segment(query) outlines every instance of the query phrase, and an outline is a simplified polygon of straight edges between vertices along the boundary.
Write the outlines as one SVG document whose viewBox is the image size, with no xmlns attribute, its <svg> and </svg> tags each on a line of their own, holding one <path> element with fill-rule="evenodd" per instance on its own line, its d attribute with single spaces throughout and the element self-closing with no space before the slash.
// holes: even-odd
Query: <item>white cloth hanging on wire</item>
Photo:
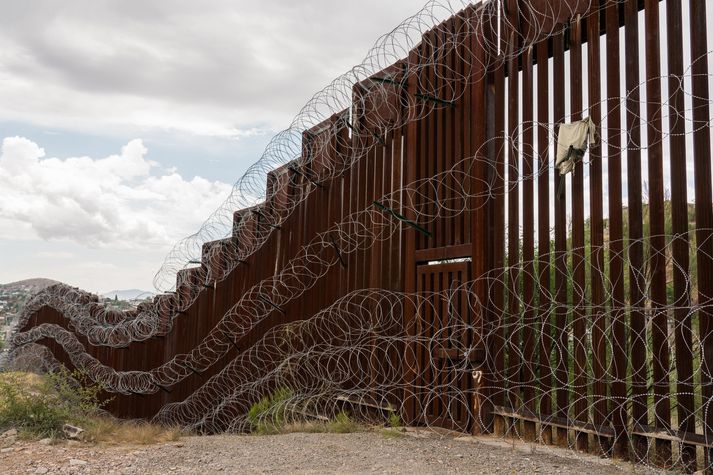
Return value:
<svg viewBox="0 0 713 475">
<path fill-rule="evenodd" d="M 576 160 L 581 158 L 586 151 L 588 143 L 594 143 L 596 127 L 590 117 L 582 120 L 566 124 L 561 124 L 559 128 L 557 143 L 557 152 L 555 166 L 560 171 L 560 175 L 564 175 L 574 170 Z"/>
</svg>

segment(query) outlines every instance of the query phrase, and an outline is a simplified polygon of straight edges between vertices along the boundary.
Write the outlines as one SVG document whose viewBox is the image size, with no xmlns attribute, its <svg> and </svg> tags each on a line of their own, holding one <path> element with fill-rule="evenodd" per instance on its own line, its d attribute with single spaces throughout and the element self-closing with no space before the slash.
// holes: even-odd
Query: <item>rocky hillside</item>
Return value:
<svg viewBox="0 0 713 475">
<path fill-rule="evenodd" d="M 33 278 L 5 284 L 0 284 L 0 292 L 3 293 L 19 292 L 32 294 L 49 286 L 58 283 L 57 281 L 51 279 L 41 278 Z"/>
</svg>

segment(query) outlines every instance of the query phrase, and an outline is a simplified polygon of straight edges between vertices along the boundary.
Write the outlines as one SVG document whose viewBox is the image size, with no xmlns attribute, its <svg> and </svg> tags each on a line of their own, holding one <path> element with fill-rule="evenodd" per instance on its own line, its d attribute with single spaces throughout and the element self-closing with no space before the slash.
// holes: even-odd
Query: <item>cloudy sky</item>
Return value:
<svg viewBox="0 0 713 475">
<path fill-rule="evenodd" d="M 301 106 L 330 80 L 361 61 L 374 41 L 423 6 L 424 0 L 338 2 L 323 0 L 284 1 L 188 0 L 130 2 L 110 0 L 34 0 L 30 2 L 3 2 L 0 28 L 0 283 L 35 277 L 49 277 L 96 292 L 127 288 L 152 289 L 152 279 L 171 243 L 195 231 L 206 216 L 227 196 L 231 184 L 257 159 L 272 134 L 287 127 Z"/>
</svg>

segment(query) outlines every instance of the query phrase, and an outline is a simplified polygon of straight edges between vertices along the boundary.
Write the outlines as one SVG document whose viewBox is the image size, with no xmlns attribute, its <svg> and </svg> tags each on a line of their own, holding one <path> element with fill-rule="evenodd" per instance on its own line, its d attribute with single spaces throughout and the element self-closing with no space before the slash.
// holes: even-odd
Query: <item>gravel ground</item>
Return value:
<svg viewBox="0 0 713 475">
<path fill-rule="evenodd" d="M 0 474 L 95 473 L 110 474 L 221 473 L 295 473 L 300 474 L 333 473 L 395 473 L 414 474 L 473 473 L 481 474 L 504 473 L 582 474 L 619 474 L 632 472 L 632 466 L 560 449 L 518 443 L 514 445 L 486 437 L 459 437 L 441 436 L 432 432 L 409 431 L 401 437 L 389 438 L 378 432 L 344 434 L 296 433 L 273 436 L 252 436 L 228 435 L 184 438 L 177 442 L 147 446 L 82 446 L 75 443 L 51 445 L 38 442 L 6 441 L 0 452 Z M 638 466 L 636 472 L 645 473 L 646 469 Z"/>
</svg>

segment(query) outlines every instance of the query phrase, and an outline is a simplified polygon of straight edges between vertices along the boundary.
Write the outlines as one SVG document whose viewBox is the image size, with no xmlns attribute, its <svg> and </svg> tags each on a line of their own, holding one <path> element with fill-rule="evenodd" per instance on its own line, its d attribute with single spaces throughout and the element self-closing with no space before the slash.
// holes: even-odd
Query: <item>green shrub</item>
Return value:
<svg viewBox="0 0 713 475">
<path fill-rule="evenodd" d="M 403 437 L 405 430 L 402 423 L 400 416 L 397 412 L 391 412 L 387 418 L 386 423 L 386 427 L 381 430 L 382 435 L 386 438 L 394 438 Z"/>
<path fill-rule="evenodd" d="M 285 387 L 277 389 L 272 395 L 261 398 L 258 402 L 252 405 L 248 413 L 248 418 L 251 432 L 258 434 L 270 434 L 279 433 L 284 426 L 286 421 L 287 401 L 291 399 L 293 395 L 292 390 Z"/>
<path fill-rule="evenodd" d="M 45 379 L 49 392 L 54 391 L 59 401 L 69 409 L 71 413 L 71 418 L 83 419 L 87 416 L 91 416 L 97 414 L 102 406 L 109 402 L 109 400 L 100 401 L 99 395 L 103 389 L 101 385 L 96 383 L 91 380 L 86 372 L 79 370 L 70 373 L 64 366 L 60 371 L 46 374 Z"/>
<path fill-rule="evenodd" d="M 363 430 L 362 426 L 352 419 L 346 411 L 342 410 L 331 420 L 327 424 L 327 431 L 334 433 L 350 433 Z"/>
<path fill-rule="evenodd" d="M 58 372 L 45 374 L 38 383 L 27 384 L 28 379 L 21 373 L 7 374 L 0 381 L 0 430 L 14 427 L 33 436 L 44 437 L 55 437 L 61 433 L 62 426 L 66 423 L 80 424 L 89 416 L 96 414 L 100 410 L 99 394 L 102 389 L 100 385 L 90 382 L 85 374 L 78 371 L 71 373 L 64 368 Z"/>
<path fill-rule="evenodd" d="M 53 436 L 60 431 L 63 424 L 68 420 L 70 415 L 65 406 L 54 403 L 54 399 L 44 393 L 33 394 L 24 392 L 10 380 L 0 382 L 0 398 L 2 402 L 0 406 L 0 431 L 12 427 L 16 427 L 21 430 L 41 436 Z"/>
<path fill-rule="evenodd" d="M 402 422 L 398 413 L 396 412 L 391 412 L 387 419 L 387 426 L 393 428 L 398 429 L 396 428 L 401 428 L 402 424 Z"/>
</svg>

